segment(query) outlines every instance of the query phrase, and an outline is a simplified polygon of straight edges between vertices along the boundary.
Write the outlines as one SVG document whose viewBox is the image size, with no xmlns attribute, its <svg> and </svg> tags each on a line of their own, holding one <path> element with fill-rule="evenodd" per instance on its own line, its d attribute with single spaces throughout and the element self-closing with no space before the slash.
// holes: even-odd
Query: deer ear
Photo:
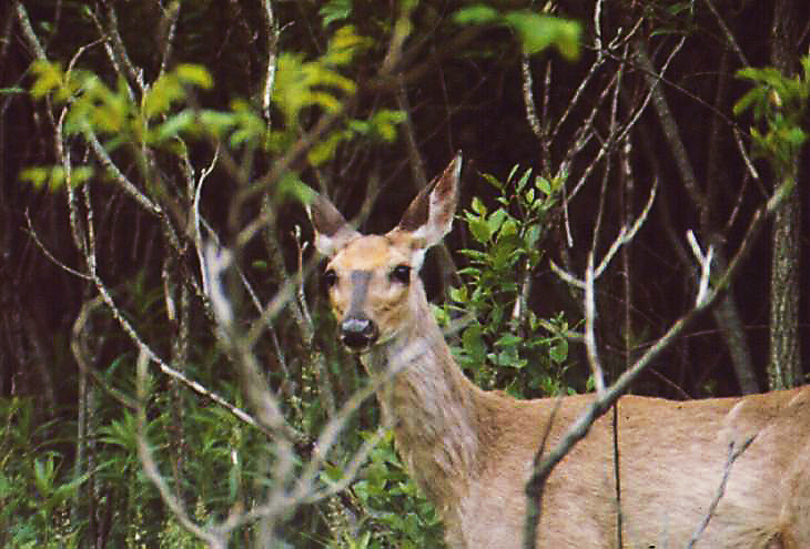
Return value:
<svg viewBox="0 0 810 549">
<path fill-rule="evenodd" d="M 307 211 L 315 231 L 315 247 L 323 255 L 330 257 L 351 240 L 357 237 L 359 233 L 350 227 L 343 216 L 327 198 L 315 192 L 307 207 Z"/>
<path fill-rule="evenodd" d="M 441 175 L 437 177 L 418 194 L 407 209 L 398 225 L 397 230 L 411 233 L 413 237 L 424 240 L 423 250 L 438 243 L 451 229 L 457 202 L 458 188 L 462 163 L 462 156 L 460 150 Z"/>
</svg>

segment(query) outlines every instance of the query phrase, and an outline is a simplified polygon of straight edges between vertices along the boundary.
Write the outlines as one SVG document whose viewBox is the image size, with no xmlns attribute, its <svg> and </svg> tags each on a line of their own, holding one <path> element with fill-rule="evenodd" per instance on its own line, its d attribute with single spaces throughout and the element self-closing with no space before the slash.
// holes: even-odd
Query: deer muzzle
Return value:
<svg viewBox="0 0 810 549">
<path fill-rule="evenodd" d="M 372 346 L 379 336 L 379 331 L 375 323 L 366 317 L 350 316 L 343 320 L 341 324 L 341 341 L 350 349 L 356 351 L 360 351 Z"/>
<path fill-rule="evenodd" d="M 354 351 L 361 351 L 373 345 L 379 335 L 379 330 L 376 324 L 364 313 L 368 292 L 369 283 L 372 275 L 370 271 L 357 270 L 351 273 L 352 290 L 349 308 L 341 324 L 341 340 L 348 348 Z"/>
</svg>

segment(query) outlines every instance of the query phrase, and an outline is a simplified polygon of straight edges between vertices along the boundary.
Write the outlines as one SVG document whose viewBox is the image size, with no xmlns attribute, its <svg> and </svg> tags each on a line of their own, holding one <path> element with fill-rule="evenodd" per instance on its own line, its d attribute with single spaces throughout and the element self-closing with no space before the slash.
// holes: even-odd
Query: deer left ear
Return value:
<svg viewBox="0 0 810 549">
<path fill-rule="evenodd" d="M 458 189 L 462 163 L 462 156 L 460 150 L 441 175 L 437 177 L 419 193 L 409 206 L 395 230 L 411 233 L 414 238 L 423 240 L 423 250 L 438 243 L 451 230 L 453 218 L 457 203 Z"/>
<path fill-rule="evenodd" d="M 350 226 L 342 215 L 326 197 L 316 193 L 306 208 L 315 231 L 315 246 L 320 253 L 328 257 L 332 257 L 336 251 L 344 246 L 351 240 L 360 235 Z"/>
</svg>

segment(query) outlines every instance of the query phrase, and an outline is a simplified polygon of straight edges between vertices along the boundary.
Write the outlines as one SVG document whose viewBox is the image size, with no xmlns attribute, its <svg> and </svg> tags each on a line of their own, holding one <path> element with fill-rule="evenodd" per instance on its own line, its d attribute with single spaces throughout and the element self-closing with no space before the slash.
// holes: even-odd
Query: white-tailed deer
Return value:
<svg viewBox="0 0 810 549">
<path fill-rule="evenodd" d="M 526 486 L 536 452 L 550 423 L 547 449 L 592 400 L 590 395 L 520 401 L 499 392 L 484 392 L 469 381 L 457 365 L 430 310 L 418 272 L 427 249 L 438 243 L 452 227 L 461 165 L 460 156 L 413 201 L 396 228 L 384 235 L 363 235 L 352 229 L 330 201 L 318 195 L 309 207 L 319 251 L 329 257 L 325 280 L 344 344 L 359 356 L 370 373 L 396 371 L 377 393 L 383 411 L 392 422 L 398 450 L 421 489 L 435 503 L 445 523 L 446 539 L 451 548 L 521 548 L 526 509 Z M 680 402 L 633 396 L 622 397 L 618 403 L 618 456 L 615 452 L 610 418 L 599 418 L 588 435 L 556 467 L 545 485 L 537 545 L 550 548 L 618 547 L 617 525 L 621 522 L 624 548 L 684 548 L 715 507 L 695 546 L 709 548 L 810 549 L 810 388 L 743 397 Z M 730 444 L 738 449 L 751 442 L 728 469 Z M 616 469 L 621 481 L 621 505 L 617 504 Z M 731 471 L 721 498 L 723 474 Z"/>
</svg>

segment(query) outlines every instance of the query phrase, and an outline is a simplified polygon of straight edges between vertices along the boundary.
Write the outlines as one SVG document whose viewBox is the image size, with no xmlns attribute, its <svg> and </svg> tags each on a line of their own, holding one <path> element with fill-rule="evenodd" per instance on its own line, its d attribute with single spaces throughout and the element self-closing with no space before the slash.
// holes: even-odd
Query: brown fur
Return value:
<svg viewBox="0 0 810 549">
<path fill-rule="evenodd" d="M 328 255 L 338 280 L 329 294 L 336 314 L 341 319 L 351 295 L 351 271 L 371 271 L 364 314 L 379 327 L 379 337 L 360 357 L 373 375 L 394 367 L 400 372 L 377 393 L 382 409 L 393 423 L 398 449 L 418 485 L 436 505 L 445 522 L 447 543 L 453 548 L 520 548 L 525 516 L 525 488 L 535 453 L 549 424 L 552 446 L 585 408 L 593 395 L 519 401 L 498 392 L 484 392 L 472 384 L 456 365 L 429 308 L 422 284 L 414 271 L 409 285 L 391 281 L 390 272 L 403 263 L 418 271 L 424 249 L 436 243 L 449 228 L 459 167 L 451 163 L 430 194 L 417 196 L 407 230 L 402 225 L 384 236 L 363 236 L 338 223 L 330 210 L 320 217 L 330 221 L 322 224 L 313 216 L 320 250 Z M 733 464 L 725 493 L 696 547 L 715 548 L 797 549 L 810 547 L 810 387 L 747 397 L 679 402 L 625 395 L 618 403 L 618 435 L 624 546 L 635 548 L 685 547 L 717 497 L 732 442 L 737 449 L 752 436 L 754 441 Z M 539 533 L 541 547 L 616 547 L 618 515 L 612 429 L 608 415 L 597 420 L 590 432 L 553 471 L 545 487 Z M 415 218 L 424 219 L 424 226 L 410 227 Z"/>
</svg>

